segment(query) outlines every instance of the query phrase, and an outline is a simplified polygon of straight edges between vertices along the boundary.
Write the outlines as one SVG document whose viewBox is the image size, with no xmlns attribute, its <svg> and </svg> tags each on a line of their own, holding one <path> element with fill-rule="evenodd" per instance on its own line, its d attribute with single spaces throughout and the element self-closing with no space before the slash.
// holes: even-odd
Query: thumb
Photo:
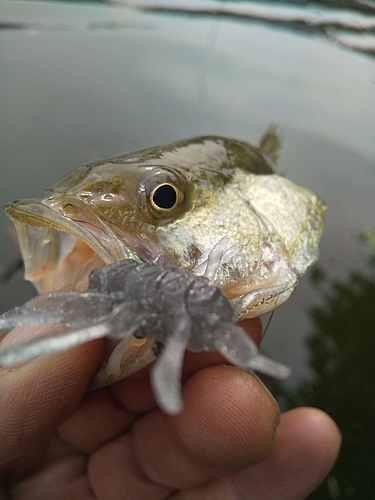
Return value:
<svg viewBox="0 0 375 500">
<path fill-rule="evenodd" d="M 35 359 L 12 370 L 0 368 L 0 466 L 18 457 L 35 439 L 44 438 L 54 430 L 79 404 L 100 361 L 102 349 L 102 341 L 94 341 L 69 350 Z M 8 336 L 20 339 L 20 333 L 23 338 L 31 338 L 37 335 L 51 333 L 60 327 L 53 325 L 33 325 L 35 326 L 17 328 L 10 332 L 6 339 L 9 346 Z"/>
</svg>

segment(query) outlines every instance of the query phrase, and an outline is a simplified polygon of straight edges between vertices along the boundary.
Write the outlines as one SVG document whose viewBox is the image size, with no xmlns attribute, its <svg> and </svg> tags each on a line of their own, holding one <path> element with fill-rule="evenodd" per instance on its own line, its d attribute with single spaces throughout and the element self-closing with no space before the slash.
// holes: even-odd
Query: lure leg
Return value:
<svg viewBox="0 0 375 500">
<path fill-rule="evenodd" d="M 0 330 L 8 329 L 20 326 L 43 323 L 60 323 L 78 327 L 80 325 L 92 321 L 94 318 L 98 323 L 108 314 L 113 306 L 110 298 L 106 294 L 86 293 L 68 291 L 64 292 L 53 292 L 40 295 L 35 297 L 22 306 L 16 307 L 0 316 Z"/>
<path fill-rule="evenodd" d="M 48 335 L 0 351 L 0 363 L 9 366 L 27 361 L 41 355 L 52 353 L 67 349 L 101 337 L 109 336 L 113 338 L 122 338 L 131 334 L 139 328 L 142 317 L 137 316 L 138 322 L 133 318 L 126 317 L 129 308 L 127 303 L 115 306 L 109 296 L 97 293 L 78 293 L 78 295 L 65 300 L 50 314 L 42 317 L 43 321 L 35 321 L 38 315 L 34 316 L 28 315 L 20 319 L 27 319 L 28 323 L 22 322 L 21 325 L 42 322 L 46 323 L 57 322 L 77 327 Z M 43 307 L 43 301 L 40 300 L 38 306 Z"/>
<path fill-rule="evenodd" d="M 0 365 L 7 366 L 12 366 L 20 364 L 45 354 L 49 354 L 68 349 L 72 347 L 77 346 L 92 340 L 106 336 L 110 332 L 111 326 L 108 321 L 88 327 L 62 331 L 48 335 L 16 345 L 0 351 Z"/>
<path fill-rule="evenodd" d="M 267 357 L 259 353 L 257 346 L 245 333 L 242 329 L 228 322 L 223 328 L 224 332 L 220 337 L 214 340 L 215 346 L 224 357 L 233 364 L 248 369 L 256 370 L 279 379 L 284 379 L 288 377 L 291 372 L 290 368 Z"/>
<path fill-rule="evenodd" d="M 56 307 L 62 302 L 68 299 L 71 294 L 78 294 L 78 292 L 53 292 L 39 295 L 31 299 L 22 306 L 17 306 L 13 309 L 4 313 L 0 317 L 0 330 L 9 329 L 18 326 L 23 326 L 33 324 L 54 322 Z"/>
<path fill-rule="evenodd" d="M 280 380 L 288 379 L 291 373 L 291 368 L 263 355 L 259 353 L 255 356 L 249 361 L 248 366 L 251 370 L 255 370 Z"/>
<path fill-rule="evenodd" d="M 183 405 L 181 394 L 181 385 L 180 381 L 185 350 L 187 346 L 191 330 L 190 318 L 186 313 L 178 318 L 178 322 L 172 336 L 168 339 L 162 352 L 151 371 L 151 381 L 159 407 L 168 414 L 175 415 L 181 412 Z"/>
<path fill-rule="evenodd" d="M 135 334 L 146 321 L 147 317 L 146 313 L 141 309 L 138 303 L 131 301 L 125 302 L 114 307 L 111 313 L 111 320 L 112 330 L 108 336 L 114 339 L 121 339 L 126 336 L 133 334 Z"/>
</svg>

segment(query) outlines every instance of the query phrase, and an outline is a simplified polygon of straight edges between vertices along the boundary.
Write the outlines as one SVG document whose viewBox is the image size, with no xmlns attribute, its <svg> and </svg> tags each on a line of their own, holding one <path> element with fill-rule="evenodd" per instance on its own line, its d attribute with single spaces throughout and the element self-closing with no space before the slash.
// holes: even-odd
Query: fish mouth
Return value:
<svg viewBox="0 0 375 500">
<path fill-rule="evenodd" d="M 60 204 L 55 202 L 52 207 L 44 200 L 31 199 L 11 203 L 3 207 L 6 213 L 14 223 L 18 234 L 21 251 L 25 267 L 25 278 L 33 283 L 39 293 L 57 290 L 73 290 L 84 291 L 88 286 L 88 277 L 91 270 L 122 259 L 131 258 L 141 260 L 137 253 L 128 246 L 113 230 L 91 211 L 87 210 L 87 206 L 80 207 L 75 199 L 74 205 L 76 213 L 64 215 Z M 65 211 L 69 204 L 65 203 Z"/>
<path fill-rule="evenodd" d="M 84 292 L 88 289 L 90 272 L 94 269 L 122 259 L 131 258 L 141 261 L 141 257 L 114 232 L 112 228 L 85 206 L 80 206 L 76 199 L 73 206 L 77 208 L 77 214 L 70 214 L 75 220 L 61 213 L 61 205 L 49 206 L 43 200 L 31 199 L 10 203 L 3 208 L 14 224 L 17 231 L 25 267 L 25 278 L 33 283 L 39 293 L 61 290 L 74 290 Z M 152 348 L 153 339 L 139 339 L 131 335 L 121 340 L 105 340 L 101 365 L 91 383 L 90 389 L 105 386 L 134 373 L 154 360 Z M 151 251 L 158 246 L 142 248 L 140 242 L 145 238 L 132 235 L 131 240 L 145 258 L 155 258 Z M 65 210 L 69 203 L 64 202 Z M 160 255 L 160 247 L 156 252 Z"/>
</svg>

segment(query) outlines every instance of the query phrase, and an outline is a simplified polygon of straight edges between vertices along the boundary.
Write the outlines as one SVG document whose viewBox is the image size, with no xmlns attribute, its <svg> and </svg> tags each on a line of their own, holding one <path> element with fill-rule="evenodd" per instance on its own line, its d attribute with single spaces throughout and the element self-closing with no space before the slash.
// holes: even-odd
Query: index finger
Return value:
<svg viewBox="0 0 375 500">
<path fill-rule="evenodd" d="M 130 433 L 125 433 L 95 451 L 89 462 L 88 471 L 93 490 L 98 498 L 119 498 L 131 492 L 132 500 L 164 498 L 173 490 L 196 486 L 223 475 L 238 471 L 267 457 L 275 445 L 276 427 L 279 420 L 279 412 L 275 400 L 255 375 L 232 366 L 222 364 L 205 368 L 192 375 L 183 387 L 184 410 L 178 416 L 169 416 L 158 410 L 149 412 L 135 422 Z"/>
</svg>

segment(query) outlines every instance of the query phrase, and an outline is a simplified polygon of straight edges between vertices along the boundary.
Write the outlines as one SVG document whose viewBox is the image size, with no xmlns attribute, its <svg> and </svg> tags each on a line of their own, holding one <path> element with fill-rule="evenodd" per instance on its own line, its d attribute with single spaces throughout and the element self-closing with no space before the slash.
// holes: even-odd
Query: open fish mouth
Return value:
<svg viewBox="0 0 375 500">
<path fill-rule="evenodd" d="M 133 250 L 117 237 L 110 227 L 82 206 L 82 211 L 75 198 L 73 205 L 65 200 L 64 206 L 51 197 L 50 201 L 33 199 L 14 202 L 5 206 L 5 212 L 14 222 L 19 238 L 21 251 L 25 266 L 25 278 L 33 283 L 39 293 L 57 290 L 72 290 L 84 291 L 88 284 L 88 276 L 91 270 L 122 259 L 131 258 L 140 260 Z"/>
<path fill-rule="evenodd" d="M 72 212 L 66 214 L 60 213 L 62 204 L 54 203 L 54 207 L 49 206 L 44 200 L 30 199 L 7 204 L 4 208 L 16 227 L 25 268 L 25 279 L 31 281 L 40 294 L 52 291 L 71 290 L 82 292 L 87 290 L 91 271 L 117 261 L 130 258 L 141 261 L 136 252 L 129 247 L 111 230 L 110 226 L 101 221 L 92 211 L 84 210 L 84 206 L 80 207 L 76 198 L 73 205 L 65 201 L 63 210 Z M 101 387 L 132 374 L 152 362 L 155 358 L 152 350 L 153 340 L 145 338 L 139 339 L 132 334 L 121 341 L 105 339 L 101 366 L 92 382 L 92 388 Z M 144 256 L 150 258 L 151 251 L 144 246 Z M 133 235 L 132 239 L 136 243 L 139 237 Z M 142 237 L 138 245 L 141 251 Z M 52 201 L 56 201 L 55 194 Z"/>
</svg>

